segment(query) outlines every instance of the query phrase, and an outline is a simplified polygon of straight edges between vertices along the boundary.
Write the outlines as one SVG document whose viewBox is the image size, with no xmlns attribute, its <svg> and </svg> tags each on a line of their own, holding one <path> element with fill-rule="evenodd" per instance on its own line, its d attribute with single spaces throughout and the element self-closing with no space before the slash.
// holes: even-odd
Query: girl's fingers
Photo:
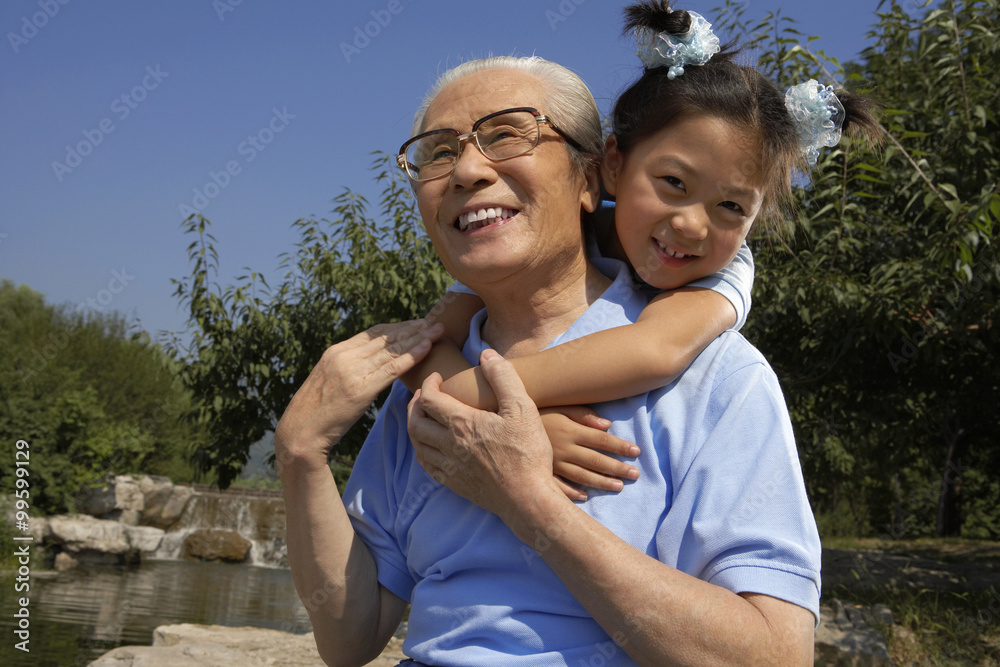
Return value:
<svg viewBox="0 0 1000 667">
<path fill-rule="evenodd" d="M 637 457 L 641 451 L 635 444 L 598 429 L 594 429 L 586 428 L 578 431 L 575 436 L 576 441 L 579 445 L 591 449 L 599 450 L 628 457 Z"/>
<path fill-rule="evenodd" d="M 624 487 L 622 480 L 612 477 L 602 475 L 582 467 L 572 464 L 564 463 L 556 467 L 555 473 L 567 481 L 580 486 L 614 492 L 621 491 Z"/>
<path fill-rule="evenodd" d="M 633 466 L 618 460 L 582 445 L 578 445 L 566 452 L 564 459 L 565 464 L 590 471 L 599 475 L 635 481 L 639 476 L 639 470 Z"/>
<path fill-rule="evenodd" d="M 586 492 L 570 484 L 563 479 L 557 476 L 555 479 L 557 485 L 570 500 L 577 501 L 583 501 L 587 500 L 588 496 Z"/>
</svg>

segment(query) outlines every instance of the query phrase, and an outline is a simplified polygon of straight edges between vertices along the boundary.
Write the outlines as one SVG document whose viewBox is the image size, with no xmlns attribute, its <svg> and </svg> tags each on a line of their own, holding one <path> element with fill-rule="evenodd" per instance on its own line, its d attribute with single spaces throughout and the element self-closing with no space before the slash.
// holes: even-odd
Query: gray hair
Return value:
<svg viewBox="0 0 1000 667">
<path fill-rule="evenodd" d="M 412 135 L 420 133 L 427 110 L 433 100 L 445 87 L 464 76 L 492 69 L 507 69 L 528 73 L 539 79 L 545 86 L 547 108 L 541 111 L 585 149 L 582 153 L 567 143 L 572 163 L 582 173 L 597 163 L 603 155 L 604 144 L 599 112 L 595 101 L 588 87 L 575 73 L 556 63 L 537 57 L 494 56 L 465 62 L 447 71 L 439 77 L 427 94 L 415 116 Z"/>
</svg>

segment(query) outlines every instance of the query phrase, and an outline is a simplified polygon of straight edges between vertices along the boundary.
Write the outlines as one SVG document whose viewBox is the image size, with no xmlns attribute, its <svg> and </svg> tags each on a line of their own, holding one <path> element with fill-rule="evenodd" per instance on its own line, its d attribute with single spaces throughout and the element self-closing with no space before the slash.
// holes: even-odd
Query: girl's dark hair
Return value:
<svg viewBox="0 0 1000 667">
<path fill-rule="evenodd" d="M 792 172 L 797 167 L 806 170 L 795 124 L 785 106 L 784 94 L 754 67 L 736 64 L 735 59 L 740 50 L 731 41 L 702 66 L 686 66 L 682 75 L 670 80 L 667 67 L 646 68 L 643 75 L 618 98 L 612 113 L 612 127 L 620 151 L 626 156 L 633 147 L 675 122 L 687 117 L 714 116 L 748 132 L 756 141 L 747 147 L 747 163 L 739 167 L 747 174 L 759 174 L 765 198 L 758 218 L 767 223 L 776 221 L 790 201 Z M 671 9 L 668 0 L 650 0 L 625 7 L 625 34 L 641 27 L 677 35 L 686 33 L 692 23 L 688 11 Z M 847 113 L 842 127 L 845 134 L 862 134 L 871 141 L 879 136 L 879 127 L 874 115 L 874 106 L 868 99 L 840 91 L 836 92 Z"/>
</svg>

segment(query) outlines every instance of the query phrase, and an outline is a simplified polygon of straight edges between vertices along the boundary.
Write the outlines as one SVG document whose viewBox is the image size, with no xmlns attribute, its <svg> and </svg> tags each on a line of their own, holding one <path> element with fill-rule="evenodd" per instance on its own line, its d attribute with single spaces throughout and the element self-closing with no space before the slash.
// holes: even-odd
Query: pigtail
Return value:
<svg viewBox="0 0 1000 667">
<path fill-rule="evenodd" d="M 624 8 L 625 20 L 623 34 L 627 35 L 637 28 L 646 28 L 656 32 L 665 32 L 675 35 L 682 35 L 690 30 L 692 19 L 689 13 L 684 10 L 671 10 L 669 6 L 669 0 L 648 0 Z"/>
<path fill-rule="evenodd" d="M 881 111 L 881 105 L 875 100 L 869 96 L 853 93 L 843 90 L 838 90 L 837 95 L 846 112 L 842 128 L 843 133 L 850 138 L 862 140 L 869 148 L 876 149 L 882 145 L 884 140 L 884 131 L 878 119 Z"/>
</svg>

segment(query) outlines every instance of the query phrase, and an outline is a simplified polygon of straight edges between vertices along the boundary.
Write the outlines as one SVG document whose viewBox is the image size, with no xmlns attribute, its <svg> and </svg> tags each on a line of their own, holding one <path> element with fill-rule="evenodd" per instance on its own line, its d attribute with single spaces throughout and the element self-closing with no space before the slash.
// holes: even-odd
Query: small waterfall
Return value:
<svg viewBox="0 0 1000 667">
<path fill-rule="evenodd" d="M 236 532 L 252 544 L 247 561 L 249 564 L 268 567 L 287 567 L 287 552 L 285 544 L 285 514 L 283 500 L 279 497 L 265 497 L 216 491 L 198 492 L 189 499 L 181 516 L 165 534 L 158 549 L 149 556 L 154 559 L 165 560 L 175 560 L 184 558 L 184 543 L 187 536 L 199 529 L 216 529 Z"/>
</svg>

